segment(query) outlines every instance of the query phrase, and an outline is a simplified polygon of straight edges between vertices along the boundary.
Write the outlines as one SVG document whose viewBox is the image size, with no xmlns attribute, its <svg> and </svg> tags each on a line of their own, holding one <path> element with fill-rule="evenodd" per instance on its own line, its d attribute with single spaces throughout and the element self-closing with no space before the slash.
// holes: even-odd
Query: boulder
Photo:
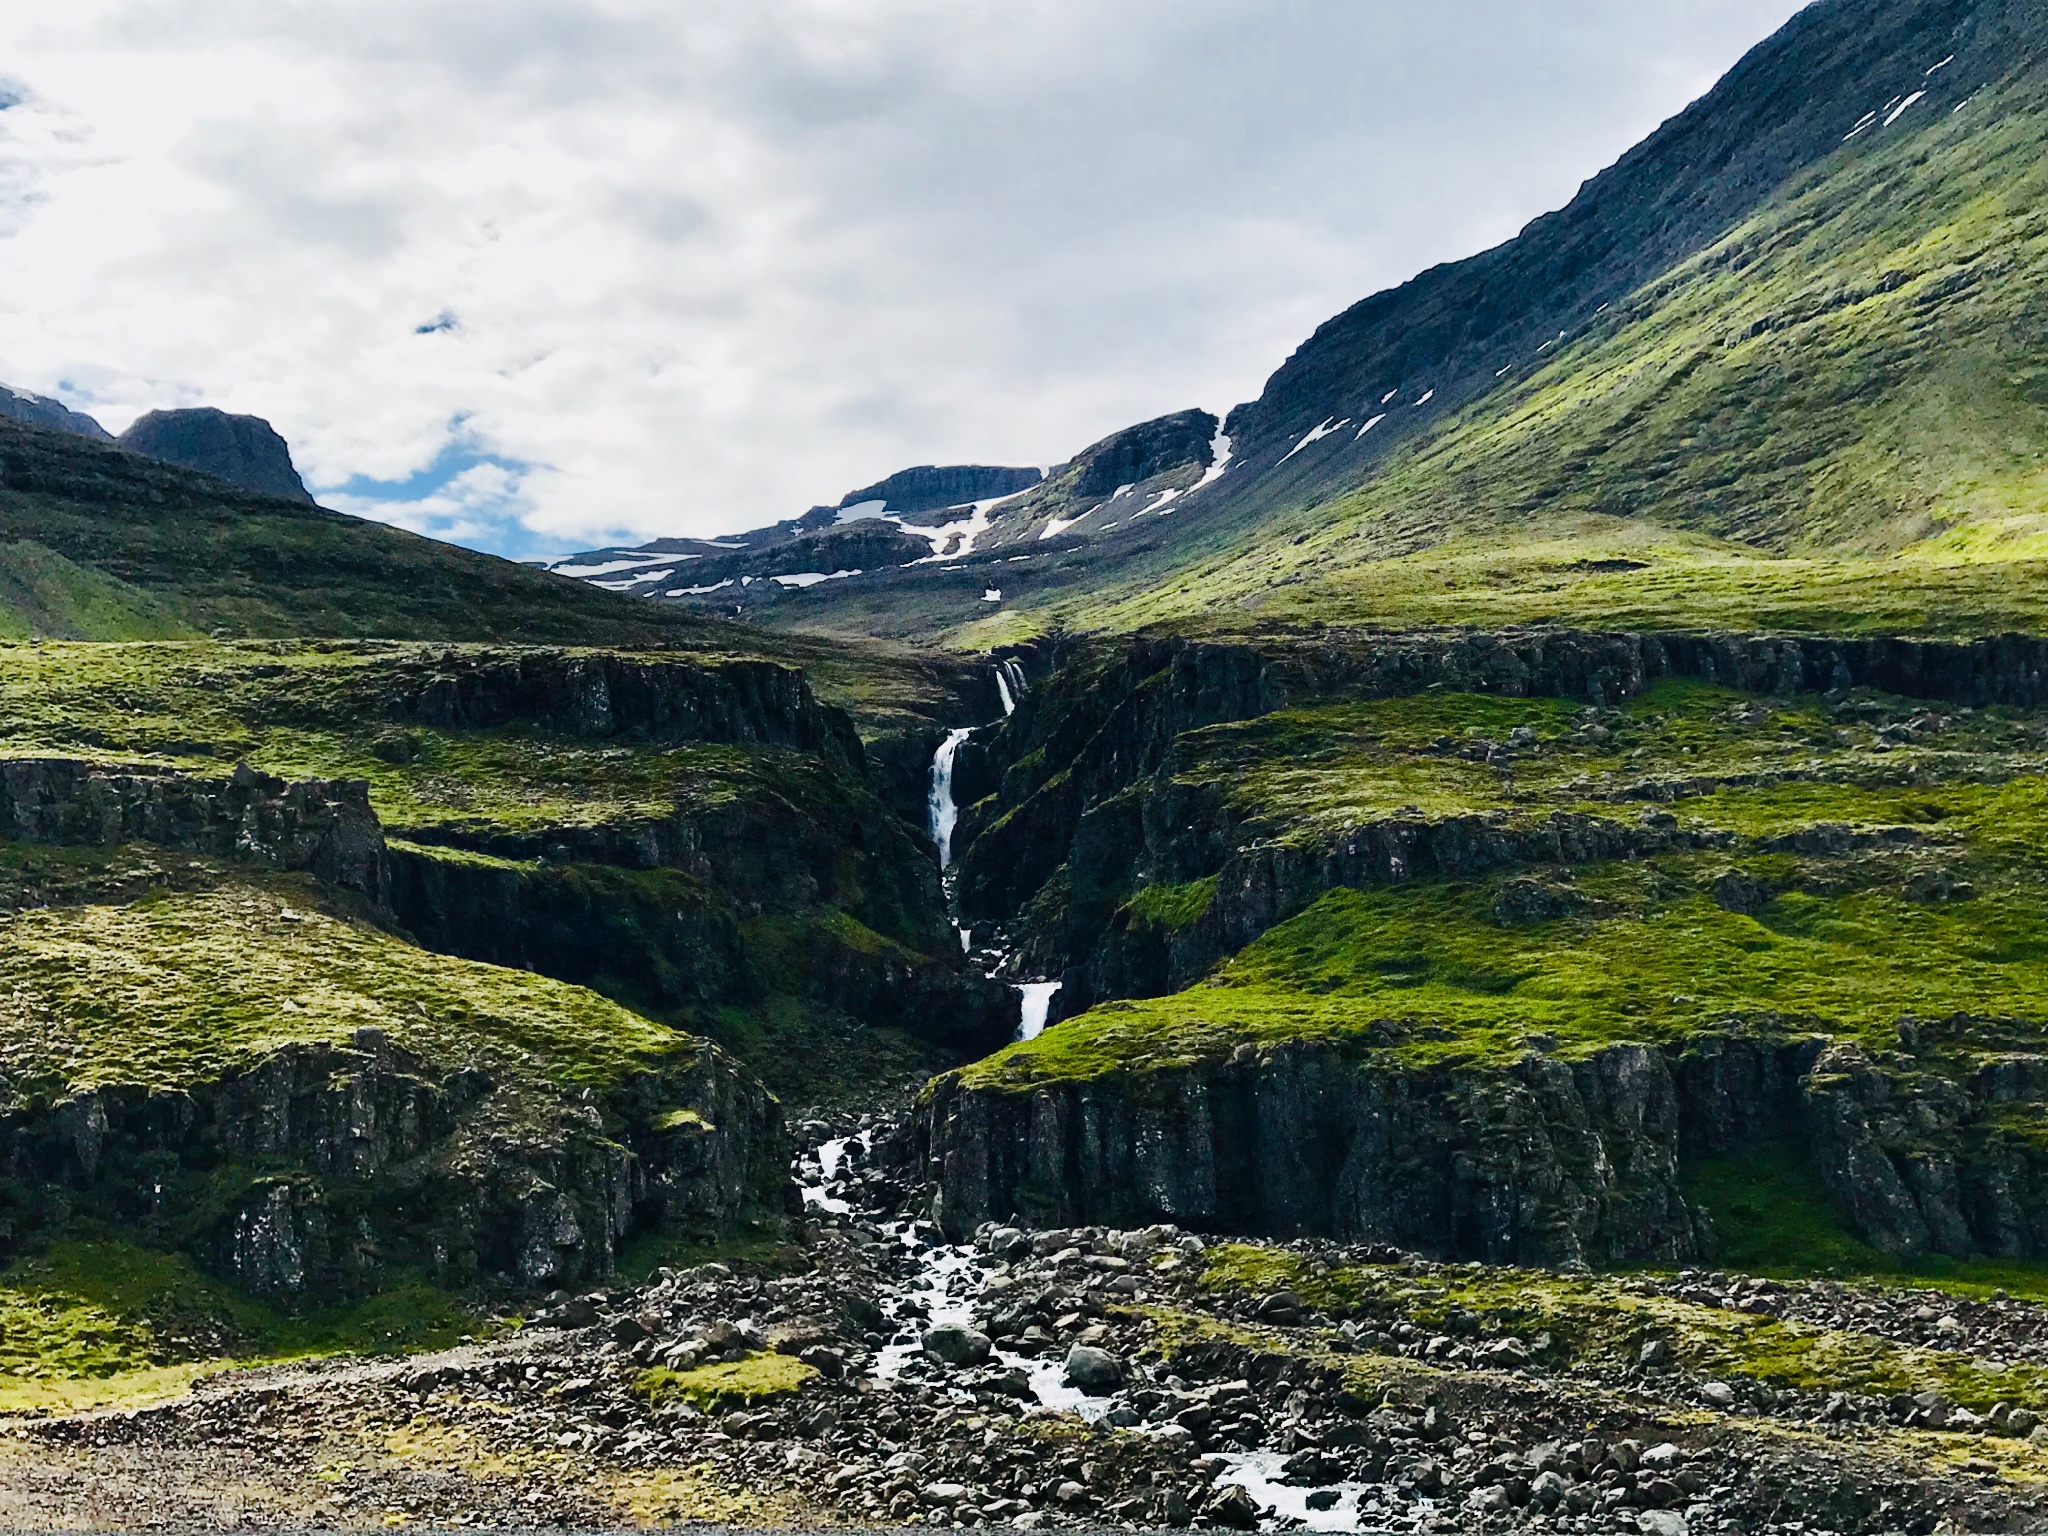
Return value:
<svg viewBox="0 0 2048 1536">
<path fill-rule="evenodd" d="M 987 1336 L 965 1325 L 956 1323 L 941 1323 L 927 1330 L 922 1337 L 921 1343 L 926 1356 L 951 1366 L 969 1366 L 983 1364 L 990 1356 L 993 1347 Z"/>
<path fill-rule="evenodd" d="M 1070 1349 L 1065 1362 L 1066 1379 L 1072 1385 L 1091 1395 L 1106 1395 L 1122 1385 L 1125 1375 L 1124 1362 L 1117 1356 L 1103 1349 L 1077 1344 Z"/>
</svg>

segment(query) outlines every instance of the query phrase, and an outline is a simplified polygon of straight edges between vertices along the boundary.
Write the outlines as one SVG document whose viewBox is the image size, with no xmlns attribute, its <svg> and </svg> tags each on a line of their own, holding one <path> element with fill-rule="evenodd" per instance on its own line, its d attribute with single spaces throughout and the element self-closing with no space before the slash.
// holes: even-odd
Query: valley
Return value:
<svg viewBox="0 0 2048 1536">
<path fill-rule="evenodd" d="M 766 528 L 511 563 L 317 507 L 266 422 L 193 408 L 145 418 L 118 441 L 58 402 L 9 390 L 0 419 L 0 1526 L 19 1529 L 921 1527 L 1788 1536 L 2048 1531 L 2048 621 L 2043 605 L 2043 171 L 2048 25 L 2033 0 L 1821 0 L 1554 215 L 1330 319 L 1242 406 L 1179 410 L 1105 434 L 1060 465 L 915 465 Z"/>
</svg>

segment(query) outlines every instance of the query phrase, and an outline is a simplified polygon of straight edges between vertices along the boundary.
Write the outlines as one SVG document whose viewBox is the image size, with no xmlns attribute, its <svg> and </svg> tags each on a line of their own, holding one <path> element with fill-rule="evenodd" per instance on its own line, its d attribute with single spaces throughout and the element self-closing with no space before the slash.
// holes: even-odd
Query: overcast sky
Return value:
<svg viewBox="0 0 2048 1536">
<path fill-rule="evenodd" d="M 1314 325 L 1369 292 L 1507 238 L 1687 102 L 1798 8 L 1787 0 L 451 0 L 69 0 L 0 10 L 0 380 L 65 399 L 117 431 L 147 408 L 205 403 L 270 418 L 323 502 L 501 552 L 530 555 L 673 533 L 713 534 L 784 518 L 913 462 L 1057 462 L 1116 427 L 1193 404 L 1219 410 L 1248 397 Z"/>
</svg>

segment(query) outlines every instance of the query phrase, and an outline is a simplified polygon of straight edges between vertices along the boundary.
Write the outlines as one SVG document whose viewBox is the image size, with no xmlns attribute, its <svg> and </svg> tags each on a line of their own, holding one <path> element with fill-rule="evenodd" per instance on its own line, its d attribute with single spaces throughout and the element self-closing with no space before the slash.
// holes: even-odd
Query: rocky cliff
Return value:
<svg viewBox="0 0 2048 1536">
<path fill-rule="evenodd" d="M 102 847 L 133 841 L 194 850 L 220 858 L 253 861 L 278 870 L 307 871 L 328 884 L 359 893 L 376 906 L 385 903 L 389 879 L 383 830 L 370 805 L 365 781 L 285 781 L 241 765 L 229 777 L 217 779 L 134 767 L 117 769 L 80 759 L 22 758 L 0 763 L 0 836 L 33 843 Z"/>
<path fill-rule="evenodd" d="M 313 502 L 292 462 L 288 445 L 266 420 L 253 416 L 233 415 L 211 408 L 153 411 L 139 418 L 116 441 L 126 451 L 206 474 L 259 494 L 309 504 Z"/>
<path fill-rule="evenodd" d="M 713 1237 L 782 1204 L 786 1160 L 776 1102 L 712 1047 L 700 1046 L 600 1093 L 557 1105 L 539 1121 L 486 1070 L 445 1074 L 366 1027 L 348 1047 L 284 1046 L 253 1067 L 175 1092 L 108 1084 L 43 1105 L 27 1103 L 0 1115 L 0 1173 L 7 1248 L 82 1217 L 199 1255 L 213 1271 L 252 1293 L 282 1299 L 365 1293 L 409 1270 L 455 1287 L 484 1279 L 540 1289 L 600 1280 L 612 1273 L 620 1244 L 640 1232 Z"/>
<path fill-rule="evenodd" d="M 1351 635 L 1261 647 L 1146 638 L 1111 647 L 1074 642 L 1011 718 L 976 734 L 965 782 L 995 791 L 963 814 L 957 840 L 961 910 L 971 922 L 1000 922 L 1028 909 L 1060 874 L 1058 900 L 1042 901 L 1020 936 L 1034 967 L 1066 975 L 1073 990 L 1062 1006 L 1178 985 L 1327 888 L 1432 873 L 1472 873 L 1516 861 L 1569 862 L 1621 855 L 1644 835 L 1604 819 L 1568 818 L 1517 829 L 1495 818 L 1397 816 L 1354 827 L 1321 846 L 1273 846 L 1212 788 L 1176 782 L 1171 754 L 1189 731 L 1258 718 L 1306 701 L 1465 693 L 1512 698 L 1550 697 L 1613 706 L 1667 679 L 1694 680 L 1765 695 L 1843 694 L 1858 688 L 1964 706 L 2038 707 L 2048 699 L 2048 642 L 2017 634 L 1972 642 L 1528 630 L 1495 634 Z M 1136 954 L 1115 925 L 1116 907 L 1142 884 L 1184 882 L 1216 877 L 1218 902 L 1199 932 L 1174 936 L 1185 954 L 1177 963 L 1162 953 L 1163 938 L 1139 936 Z"/>
<path fill-rule="evenodd" d="M 583 739 L 665 743 L 701 742 L 780 746 L 811 753 L 859 773 L 866 771 L 859 735 L 844 712 L 816 700 L 802 671 L 769 663 L 741 661 L 710 663 L 667 661 L 602 652 L 460 652 L 399 664 L 366 677 L 355 695 L 358 706 L 385 719 L 442 729 L 479 730 L 521 725 Z"/>
<path fill-rule="evenodd" d="M 1672 1045 L 1619 1045 L 1570 1060 L 1532 1050 L 1508 1068 L 1406 1067 L 1373 1052 L 1307 1044 L 1243 1045 L 1225 1060 L 1032 1086 L 954 1074 L 933 1085 L 920 1124 L 920 1146 L 947 1231 L 966 1235 L 985 1219 L 1045 1225 L 1179 1223 L 1207 1231 L 1322 1236 L 1386 1243 L 1444 1258 L 1541 1265 L 1693 1262 L 1715 1256 L 1714 1214 L 1687 1201 L 1681 1171 L 1690 1161 L 1805 1139 L 1815 1167 L 1865 1240 L 1890 1255 L 1989 1253 L 2012 1258 L 2048 1256 L 2048 1165 L 2037 1139 L 2010 1125 L 2012 1111 L 2048 1102 L 2048 1053 L 2016 1049 L 1964 1071 L 1938 1054 L 1937 1039 L 1962 1027 L 1908 1023 L 1901 1033 L 1928 1052 L 1879 1063 L 1856 1047 L 1796 1036 L 1724 1032 Z"/>
</svg>

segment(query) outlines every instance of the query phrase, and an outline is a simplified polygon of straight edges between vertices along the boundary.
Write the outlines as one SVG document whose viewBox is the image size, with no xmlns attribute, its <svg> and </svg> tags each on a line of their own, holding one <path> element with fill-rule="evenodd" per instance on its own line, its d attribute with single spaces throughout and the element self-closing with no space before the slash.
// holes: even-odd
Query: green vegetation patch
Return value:
<svg viewBox="0 0 2048 1536">
<path fill-rule="evenodd" d="M 1210 877 L 1178 885 L 1153 885 L 1141 889 L 1121 909 L 1132 927 L 1170 931 L 1187 927 L 1199 920 L 1209 909 L 1216 891 L 1217 877 Z"/>
<path fill-rule="evenodd" d="M 2048 1404 L 2048 1367 L 1983 1360 L 1961 1353 L 1900 1345 L 1871 1335 L 1822 1328 L 1685 1301 L 1619 1276 L 1572 1277 L 1525 1269 L 1494 1269 L 1478 1265 L 1419 1268 L 1321 1265 L 1284 1250 L 1234 1243 L 1209 1251 L 1203 1283 L 1218 1291 L 1262 1292 L 1285 1287 L 1331 1315 L 1407 1321 L 1438 1332 L 1458 1313 L 1466 1327 L 1531 1339 L 1545 1333 L 1575 1361 L 1618 1372 L 1633 1364 L 1648 1339 L 1667 1340 L 1679 1366 L 1704 1375 L 1753 1379 L 1779 1388 L 1888 1394 L 1934 1390 L 1980 1413 L 2001 1400 L 2038 1409 Z"/>
<path fill-rule="evenodd" d="M 1507 875 L 1474 885 L 1435 881 L 1371 890 L 1337 889 L 1266 933 L 1205 982 L 1168 997 L 1103 1004 L 965 1070 L 969 1085 L 1009 1089 L 1219 1060 L 1243 1043 L 1324 1042 L 1408 1068 L 1437 1062 L 1506 1063 L 1537 1041 L 1569 1055 L 1624 1041 L 1675 1042 L 1704 1030 L 1770 1020 L 1768 1027 L 1834 1034 L 1886 1046 L 1901 1015 L 2041 1019 L 2048 994 L 2048 957 L 2037 937 L 2048 923 L 2048 882 L 2009 885 L 1997 901 L 1917 902 L 1882 887 L 1824 896 L 1794 889 L 1772 897 L 1754 916 L 1724 909 L 1708 892 L 1723 861 L 1695 854 L 1651 863 L 1596 866 L 1540 887 L 1528 900 L 1557 914 L 1531 921 L 1505 918 L 1528 877 Z"/>
<path fill-rule="evenodd" d="M 345 1352 L 394 1353 L 446 1347 L 486 1327 L 445 1292 L 424 1284 L 402 1283 L 358 1305 L 287 1315 L 198 1274 L 187 1258 L 119 1241 L 63 1240 L 0 1271 L 0 1408 L 36 1399 L 35 1385 L 76 1380 L 99 1380 L 197 1361 L 266 1360 Z"/>
<path fill-rule="evenodd" d="M 756 1353 L 739 1360 L 678 1371 L 663 1367 L 643 1371 L 634 1381 L 634 1392 L 655 1407 L 680 1403 L 704 1412 L 717 1413 L 797 1392 L 820 1373 L 792 1357 L 773 1353 Z"/>
<path fill-rule="evenodd" d="M 0 1073 L 13 1103 L 51 1102 L 83 1089 L 119 1084 L 173 1090 L 216 1079 L 292 1045 L 348 1046 L 363 1029 L 374 1029 L 440 1073 L 482 1068 L 500 1082 L 552 1089 L 610 1087 L 636 1071 L 687 1061 L 701 1046 L 690 1037 L 639 1016 L 592 992 L 528 973 L 423 952 L 346 913 L 308 879 L 234 874 L 207 891 L 155 893 L 125 905 L 89 905 L 14 912 L 0 919 Z"/>
</svg>

